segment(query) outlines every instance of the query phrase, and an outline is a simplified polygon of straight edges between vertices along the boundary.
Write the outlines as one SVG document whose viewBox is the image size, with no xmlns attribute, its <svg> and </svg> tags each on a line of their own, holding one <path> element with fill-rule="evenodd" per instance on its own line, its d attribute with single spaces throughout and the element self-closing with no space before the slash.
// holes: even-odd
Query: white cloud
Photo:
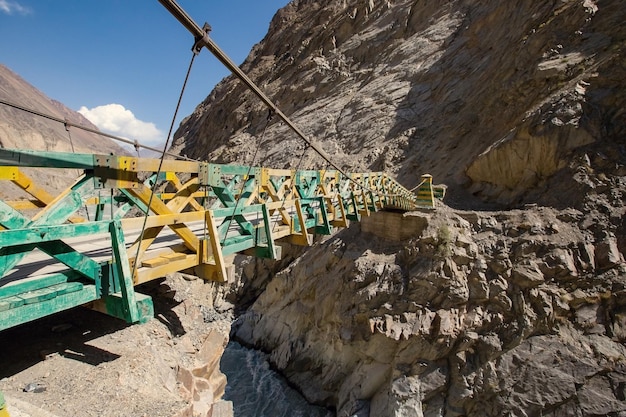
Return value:
<svg viewBox="0 0 626 417">
<path fill-rule="evenodd" d="M 14 13 L 23 14 L 28 14 L 32 11 L 30 9 L 21 5 L 17 2 L 10 0 L 0 0 L 0 11 L 10 15 Z"/>
<path fill-rule="evenodd" d="M 157 145 L 162 145 L 165 139 L 163 133 L 156 127 L 154 123 L 142 121 L 136 118 L 132 111 L 128 110 L 122 105 L 113 103 L 92 108 L 92 109 L 82 106 L 78 111 L 101 130 L 107 133 L 126 138 L 130 140 L 136 140 L 141 144 L 153 147 Z"/>
</svg>

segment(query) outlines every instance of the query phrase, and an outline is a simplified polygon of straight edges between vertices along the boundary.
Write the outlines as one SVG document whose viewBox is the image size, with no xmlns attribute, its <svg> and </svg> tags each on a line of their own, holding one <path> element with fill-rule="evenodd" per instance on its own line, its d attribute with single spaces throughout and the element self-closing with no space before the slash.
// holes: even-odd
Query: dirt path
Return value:
<svg viewBox="0 0 626 417">
<path fill-rule="evenodd" d="M 178 275 L 137 289 L 152 296 L 155 303 L 155 318 L 145 325 L 129 325 L 122 321 L 85 308 L 77 308 L 38 320 L 0 333 L 0 342 L 3 352 L 0 362 L 0 389 L 5 393 L 11 417 L 20 416 L 43 417 L 51 414 L 37 414 L 40 410 L 60 416 L 90 417 L 183 416 L 210 406 L 217 394 L 206 387 L 198 388 L 197 380 L 216 381 L 216 387 L 222 383 L 221 373 L 207 370 L 207 361 L 219 367 L 219 356 L 216 361 L 212 351 L 221 356 L 220 345 L 226 342 L 230 325 L 230 313 L 218 313 L 213 309 L 212 296 L 213 286 L 198 279 Z M 197 369 L 204 369 L 202 376 Z"/>
</svg>

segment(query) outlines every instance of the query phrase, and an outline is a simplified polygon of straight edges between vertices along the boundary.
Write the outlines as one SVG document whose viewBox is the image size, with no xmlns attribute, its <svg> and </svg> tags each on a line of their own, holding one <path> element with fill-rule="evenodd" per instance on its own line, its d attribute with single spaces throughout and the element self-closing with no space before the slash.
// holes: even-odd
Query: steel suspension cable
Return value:
<svg viewBox="0 0 626 417">
<path fill-rule="evenodd" d="M 193 36 L 196 42 L 193 48 L 194 51 L 198 51 L 205 47 L 236 76 L 264 103 L 276 114 L 306 143 L 329 164 L 346 177 L 349 181 L 366 190 L 379 195 L 386 195 L 377 190 L 373 190 L 353 180 L 339 165 L 334 163 L 326 152 L 314 141 L 306 136 L 273 102 L 219 47 L 208 35 L 209 27 L 202 28 L 179 6 L 175 0 L 158 0 Z"/>
</svg>

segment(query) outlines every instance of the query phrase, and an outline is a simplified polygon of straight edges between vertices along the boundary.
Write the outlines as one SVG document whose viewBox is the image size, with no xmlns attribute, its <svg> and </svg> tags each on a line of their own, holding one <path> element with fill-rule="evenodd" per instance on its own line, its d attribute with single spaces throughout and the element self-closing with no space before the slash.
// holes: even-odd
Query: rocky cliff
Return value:
<svg viewBox="0 0 626 417">
<path fill-rule="evenodd" d="M 294 0 L 275 15 L 266 38 L 252 50 L 242 67 L 307 134 L 318 139 L 337 164 L 349 170 L 386 170 L 410 187 L 427 171 L 450 186 L 446 204 L 429 213 L 378 213 L 303 252 L 284 250 L 285 258 L 278 264 L 252 259 L 240 260 L 239 280 L 231 290 L 233 298 L 249 307 L 235 325 L 235 338 L 270 352 L 274 363 L 311 401 L 336 408 L 339 416 L 626 416 L 626 300 L 626 232 L 624 196 L 626 189 L 626 69 L 624 55 L 626 10 L 619 1 L 570 0 L 555 2 L 506 2 L 395 0 L 342 1 Z M 233 77 L 223 80 L 177 131 L 175 148 L 195 158 L 278 167 L 325 168 L 323 163 L 277 120 L 267 121 L 267 110 Z"/>
<path fill-rule="evenodd" d="M 315 403 L 337 406 L 338 416 L 542 416 L 618 416 L 626 410 L 624 385 L 626 381 L 626 265 L 613 237 L 595 243 L 579 227 L 585 216 L 576 210 L 558 211 L 546 208 L 529 211 L 493 212 L 454 211 L 441 207 L 434 213 L 377 214 L 313 247 L 276 275 L 236 327 L 236 337 L 271 353 L 274 364 Z M 402 236 L 389 232 L 403 230 Z"/>
<path fill-rule="evenodd" d="M 258 260 L 243 261 L 237 293 L 240 301 L 259 296 L 235 327 L 236 338 L 271 352 L 273 363 L 314 402 L 336 407 L 339 416 L 446 416 L 621 415 L 626 412 L 625 292 L 626 288 L 624 198 L 626 187 L 624 25 L 625 11 L 618 1 L 585 1 L 492 3 L 469 1 L 293 1 L 276 15 L 265 39 L 255 47 L 242 67 L 308 135 L 317 138 L 340 165 L 352 170 L 386 170 L 409 186 L 417 183 L 419 174 L 427 171 L 450 186 L 448 203 L 462 210 L 437 209 L 434 213 L 378 214 L 368 220 L 274 266 Z M 266 122 L 266 112 L 236 79 L 225 79 L 179 128 L 176 146 L 193 157 L 252 164 L 315 167 L 322 163 L 279 123 Z M 525 209 L 501 212 L 466 211 L 477 207 L 521 207 Z M 261 155 L 255 162 L 251 155 L 258 146 Z"/>
<path fill-rule="evenodd" d="M 626 12 L 619 1 L 570 0 L 559 2 L 520 2 L 488 3 L 468 0 L 439 3 L 402 0 L 337 1 L 295 0 L 276 14 L 265 39 L 252 50 L 242 68 L 307 134 L 318 139 L 339 164 L 349 170 L 384 170 L 395 174 L 411 187 L 417 183 L 421 173 L 428 172 L 451 187 L 449 203 L 463 208 L 486 200 L 508 206 L 529 201 L 563 207 L 580 204 L 590 185 L 576 174 L 591 169 L 608 175 L 601 181 L 606 187 L 625 174 L 623 161 L 626 114 L 624 51 Z M 309 150 L 299 163 L 304 148 L 296 136 L 275 120 L 263 135 L 268 111 L 233 77 L 225 79 L 181 126 L 176 135 L 176 147 L 189 156 L 244 163 L 263 162 L 271 165 L 317 167 L 324 163 Z M 260 147 L 260 157 L 252 161 L 254 148 Z"/>
</svg>

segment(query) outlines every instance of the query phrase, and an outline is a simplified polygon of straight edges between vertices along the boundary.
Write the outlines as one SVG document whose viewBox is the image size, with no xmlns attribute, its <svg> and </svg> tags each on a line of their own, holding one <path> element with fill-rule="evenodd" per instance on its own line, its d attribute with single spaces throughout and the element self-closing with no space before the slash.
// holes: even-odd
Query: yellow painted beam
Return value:
<svg viewBox="0 0 626 417">
<path fill-rule="evenodd" d="M 184 259 L 173 261 L 168 263 L 150 268 L 139 268 L 136 273 L 135 285 L 136 285 L 160 278 L 165 277 L 167 274 L 177 272 L 194 267 L 197 263 L 197 254 L 187 254 Z"/>
<path fill-rule="evenodd" d="M 306 246 L 310 246 L 312 243 L 312 236 L 309 235 L 306 227 L 304 215 L 300 201 L 301 200 L 295 200 L 296 205 L 297 219 L 300 229 L 300 233 L 296 232 L 293 226 L 291 228 L 292 240 L 291 238 L 292 243 L 299 245 Z"/>
<path fill-rule="evenodd" d="M 204 211 L 197 211 L 193 212 L 175 213 L 171 214 L 155 215 L 149 216 L 146 221 L 146 228 L 152 228 L 173 225 L 179 223 L 184 223 L 200 221 L 204 219 Z M 129 230 L 138 229 L 142 227 L 144 223 L 144 217 L 137 217 L 133 218 L 128 218 L 122 219 L 122 224 L 125 230 Z"/>
<path fill-rule="evenodd" d="M 184 224 L 179 224 L 175 223 L 166 225 L 180 237 L 188 248 L 195 253 L 198 247 L 198 239 L 192 231 Z M 185 207 L 184 201 L 177 200 L 173 200 L 167 205 L 158 198 L 153 197 L 151 203 L 150 209 L 157 215 L 167 215 L 176 214 L 176 210 L 172 210 L 171 206 L 179 210 Z M 162 229 L 162 226 L 156 226 L 158 227 L 148 228 L 144 231 L 144 237 L 141 242 L 136 241 L 128 251 L 129 256 L 134 256 L 137 251 L 137 245 L 141 246 L 139 252 L 143 254 L 156 238 Z M 143 185 L 133 189 L 128 191 L 141 201 L 148 207 L 150 200 L 151 190 Z"/>
</svg>

